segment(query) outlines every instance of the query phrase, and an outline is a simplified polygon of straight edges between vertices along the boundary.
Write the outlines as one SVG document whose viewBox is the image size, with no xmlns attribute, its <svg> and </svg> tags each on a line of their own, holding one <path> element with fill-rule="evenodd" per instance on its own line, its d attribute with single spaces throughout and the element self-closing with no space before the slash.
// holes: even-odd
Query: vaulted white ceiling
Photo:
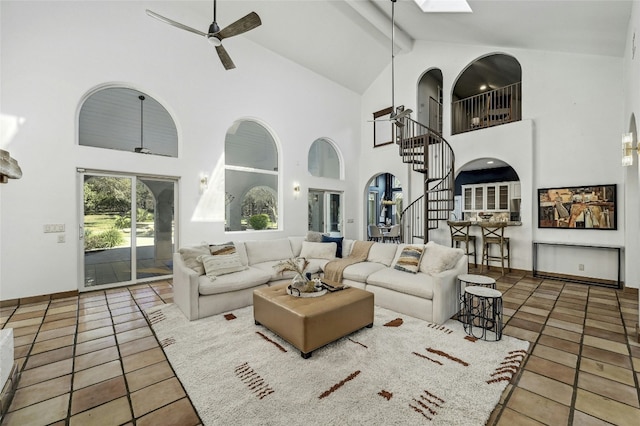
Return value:
<svg viewBox="0 0 640 426">
<path fill-rule="evenodd" d="M 423 13 L 413 0 L 398 0 L 395 7 L 396 33 L 396 54 L 410 51 L 415 41 L 427 41 L 579 53 L 623 57 L 632 1 L 626 0 L 468 0 L 472 13 Z M 391 60 L 391 0 L 218 0 L 217 21 L 223 28 L 251 11 L 258 12 L 263 24 L 242 36 L 359 93 L 363 93 Z M 212 20 L 213 1 L 180 2 L 185 14 L 180 22 L 206 31 Z M 152 5 L 155 12 L 164 13 L 163 1 Z M 232 57 L 231 39 L 224 42 Z"/>
</svg>

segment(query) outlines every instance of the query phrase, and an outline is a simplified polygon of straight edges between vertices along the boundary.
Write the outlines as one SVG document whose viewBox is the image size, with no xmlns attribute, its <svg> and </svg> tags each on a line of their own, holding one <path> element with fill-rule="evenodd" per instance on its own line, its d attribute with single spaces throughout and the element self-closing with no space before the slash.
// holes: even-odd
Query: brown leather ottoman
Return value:
<svg viewBox="0 0 640 426">
<path fill-rule="evenodd" d="M 292 296 L 286 293 L 287 283 L 254 290 L 253 299 L 254 318 L 256 325 L 262 325 L 278 335 L 300 350 L 303 358 L 311 357 L 312 351 L 364 327 L 372 327 L 374 319 L 374 293 L 355 288 L 349 288 L 313 298 L 300 298 Z"/>
</svg>

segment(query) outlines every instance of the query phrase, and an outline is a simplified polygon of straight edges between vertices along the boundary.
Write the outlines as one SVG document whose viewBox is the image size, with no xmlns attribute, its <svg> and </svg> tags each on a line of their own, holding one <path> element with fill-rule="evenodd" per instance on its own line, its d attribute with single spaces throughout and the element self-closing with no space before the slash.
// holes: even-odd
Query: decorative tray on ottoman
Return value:
<svg viewBox="0 0 640 426">
<path fill-rule="evenodd" d="M 306 298 L 319 297 L 327 293 L 327 289 L 323 289 L 313 292 L 300 292 L 298 289 L 294 288 L 290 285 L 288 285 L 286 291 L 289 295 L 296 297 Z"/>
</svg>

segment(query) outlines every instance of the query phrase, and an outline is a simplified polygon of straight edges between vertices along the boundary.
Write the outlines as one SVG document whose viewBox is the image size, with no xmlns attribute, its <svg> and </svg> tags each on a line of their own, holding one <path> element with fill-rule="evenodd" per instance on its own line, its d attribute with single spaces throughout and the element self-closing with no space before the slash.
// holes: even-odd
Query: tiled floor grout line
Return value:
<svg viewBox="0 0 640 426">
<path fill-rule="evenodd" d="M 622 305 L 620 301 L 620 294 L 616 291 L 616 300 L 618 304 L 618 311 L 620 312 L 620 316 L 622 321 L 622 325 L 625 333 L 625 342 L 627 349 L 630 358 L 632 371 L 633 371 L 633 359 L 632 355 L 633 353 L 632 348 L 630 342 L 630 337 L 628 333 L 626 321 L 622 312 Z M 640 402 L 640 374 L 632 374 L 634 381 L 635 387 L 638 395 L 638 399 Z"/>
<path fill-rule="evenodd" d="M 574 379 L 571 403 L 569 407 L 569 411 L 568 424 L 569 426 L 573 424 L 575 413 L 575 406 L 577 399 L 579 386 L 578 388 L 580 369 L 582 361 L 582 354 L 584 346 L 584 340 L 587 317 L 591 287 L 587 288 L 587 289 L 587 295 L 584 308 L 584 316 L 582 322 L 582 332 L 580 338 L 579 346 L 576 363 L 575 370 Z"/>
<path fill-rule="evenodd" d="M 67 409 L 67 415 L 65 423 L 67 425 L 69 425 L 72 409 L 72 404 L 74 388 L 75 368 L 78 339 L 79 326 L 81 297 L 78 294 L 76 305 L 76 320 L 74 337 L 71 361 L 71 374 L 69 392 L 69 397 Z M 25 361 L 25 366 L 29 360 L 29 356 L 28 355 Z M 44 318 L 43 323 L 44 325 Z"/>
<path fill-rule="evenodd" d="M 541 332 L 535 342 L 531 342 L 530 348 L 524 361 L 520 366 L 516 375 L 515 379 L 510 382 L 512 386 L 508 393 L 504 398 L 502 402 L 502 406 L 498 414 L 494 420 L 494 423 L 498 423 L 506 408 L 509 400 L 516 388 L 517 383 L 519 382 L 535 346 L 536 346 L 542 332 Z M 504 335 L 504 330 L 511 320 L 520 310 L 533 295 L 543 281 L 543 280 L 536 284 L 535 289 L 532 289 L 526 299 L 520 303 L 519 307 L 509 319 L 506 324 L 503 325 L 503 333 Z M 510 290 L 514 288 L 516 284 L 509 283 L 510 285 L 509 289 L 504 292 L 503 296 Z M 545 325 L 548 318 L 545 321 Z M 550 316 L 551 311 L 549 311 Z"/>
<path fill-rule="evenodd" d="M 146 323 L 146 327 L 148 327 L 162 352 L 170 368 L 184 392 L 185 396 L 193 407 L 196 414 L 201 424 L 203 424 L 200 416 L 187 391 L 182 382 L 179 378 L 172 364 L 169 362 L 161 342 L 159 340 L 154 330 L 144 309 L 139 304 L 131 288 L 128 288 L 129 293 L 136 306 L 140 311 Z M 128 382 L 124 370 L 123 357 L 120 356 L 121 365 L 123 370 L 123 374 L 127 388 L 127 397 L 128 397 L 132 414 L 132 420 L 135 424 L 137 420 L 133 408 L 133 404 L 131 400 L 131 394 L 129 391 Z M 159 299 L 164 303 L 161 306 L 168 304 L 160 294 L 153 287 L 150 282 L 148 287 L 149 287 Z M 161 407 L 158 407 L 145 415 L 149 414 L 175 402 L 174 400 Z M 172 280 L 166 280 L 172 285 L 173 285 Z M 118 351 L 120 355 L 120 350 L 118 347 Z"/>
</svg>

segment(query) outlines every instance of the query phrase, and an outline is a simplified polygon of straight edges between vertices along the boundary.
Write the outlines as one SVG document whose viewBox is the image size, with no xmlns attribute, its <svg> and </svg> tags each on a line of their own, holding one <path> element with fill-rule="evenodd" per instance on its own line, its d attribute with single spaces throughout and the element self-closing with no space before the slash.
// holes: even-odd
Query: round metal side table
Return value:
<svg viewBox="0 0 640 426">
<path fill-rule="evenodd" d="M 459 321 L 464 322 L 463 316 L 465 309 L 464 289 L 468 286 L 475 286 L 486 287 L 496 289 L 496 283 L 495 279 L 483 275 L 469 274 L 462 274 L 457 277 L 458 281 L 458 285 L 456 289 L 456 295 L 460 305 L 457 317 Z"/>
<path fill-rule="evenodd" d="M 484 340 L 493 340 L 497 341 L 501 339 L 503 323 L 502 320 L 502 293 L 497 290 L 485 287 L 477 286 L 469 286 L 464 289 L 464 295 L 465 301 L 464 305 L 463 322 L 465 332 L 469 335 Z"/>
</svg>

